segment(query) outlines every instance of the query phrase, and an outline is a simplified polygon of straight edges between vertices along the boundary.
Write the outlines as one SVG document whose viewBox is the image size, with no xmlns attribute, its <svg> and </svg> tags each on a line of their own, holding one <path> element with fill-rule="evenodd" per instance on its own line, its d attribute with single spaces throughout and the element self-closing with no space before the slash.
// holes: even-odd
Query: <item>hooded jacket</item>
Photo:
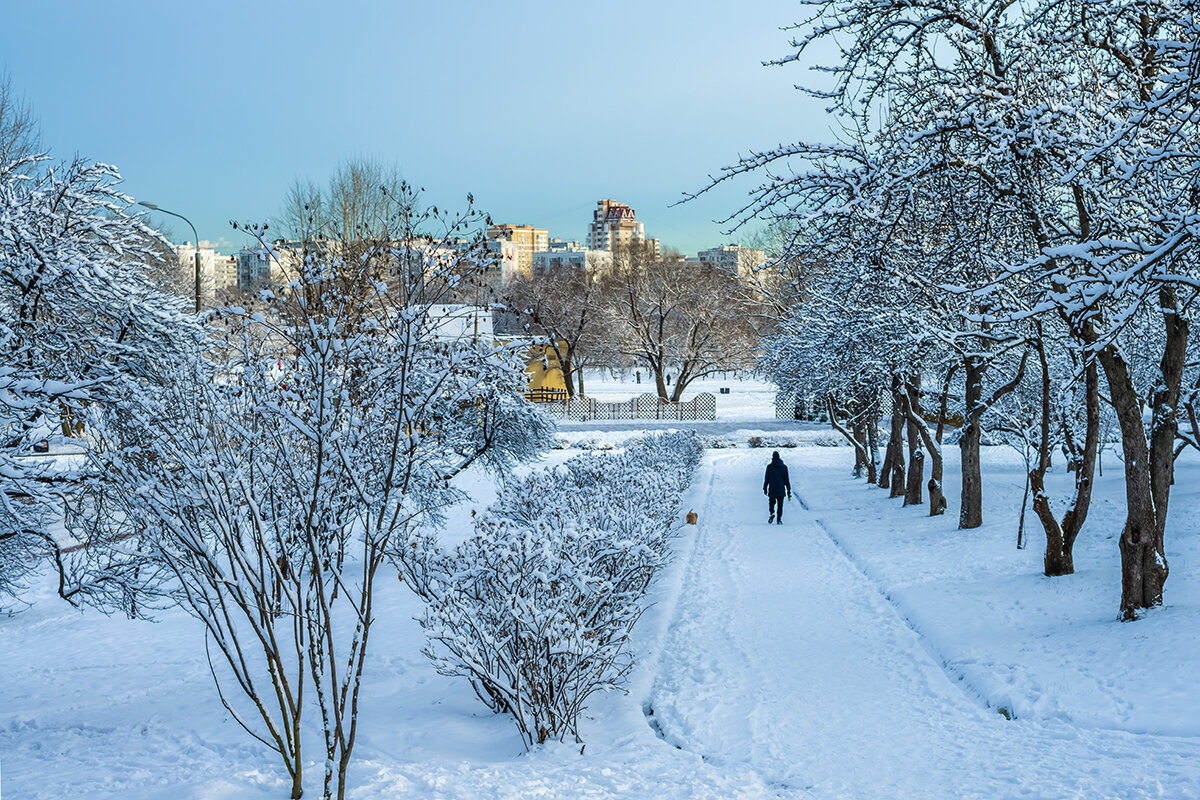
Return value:
<svg viewBox="0 0 1200 800">
<path fill-rule="evenodd" d="M 766 469 L 763 488 L 767 492 L 769 497 L 782 497 L 791 492 L 788 468 L 782 461 L 777 451 Z"/>
</svg>

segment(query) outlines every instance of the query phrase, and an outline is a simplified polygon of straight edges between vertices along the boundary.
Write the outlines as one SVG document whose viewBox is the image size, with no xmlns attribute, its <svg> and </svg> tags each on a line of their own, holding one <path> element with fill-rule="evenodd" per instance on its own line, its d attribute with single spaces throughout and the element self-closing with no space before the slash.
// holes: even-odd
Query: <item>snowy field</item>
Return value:
<svg viewBox="0 0 1200 800">
<path fill-rule="evenodd" d="M 395 580 L 380 587 L 360 736 L 350 774 L 355 798 L 888 798 L 1200 798 L 1200 575 L 1200 460 L 1182 456 L 1167 535 L 1167 604 L 1136 623 L 1118 623 L 1119 575 L 1116 541 L 1123 488 L 1118 459 L 1106 452 L 1090 518 L 1076 546 L 1077 575 L 1052 579 L 1041 577 L 1041 541 L 1035 524 L 1026 551 L 1014 548 L 1022 485 L 1020 460 L 1009 450 L 985 447 L 985 527 L 957 532 L 957 452 L 947 454 L 948 515 L 930 520 L 925 506 L 909 508 L 848 475 L 853 453 L 846 447 L 812 446 L 822 431 L 793 423 L 801 446 L 783 450 L 796 491 L 783 526 L 768 526 L 760 482 L 769 449 L 709 449 L 688 498 L 700 525 L 680 527 L 675 560 L 652 591 L 654 603 L 635 629 L 636 670 L 628 694 L 612 694 L 593 701 L 583 732 L 587 746 L 552 745 L 527 755 L 510 720 L 487 713 L 465 682 L 439 676 L 422 655 L 417 600 Z M 288 788 L 272 754 L 248 737 L 222 710 L 207 667 L 199 624 L 181 612 L 164 612 L 152 623 L 71 610 L 44 584 L 30 609 L 0 621 L 0 793 L 5 798 L 284 798 Z M 476 472 L 464 482 L 474 501 L 455 510 L 442 535 L 448 544 L 467 535 L 471 509 L 487 506 L 496 488 Z M 319 796 L 319 763 L 311 763 L 306 796 Z M 743 408 L 745 430 L 763 429 L 764 419 Z M 625 433 L 595 428 L 594 436 L 617 445 Z M 556 463 L 577 452 L 566 448 L 546 456 Z M 316 731 L 306 752 L 319 751 Z"/>
</svg>

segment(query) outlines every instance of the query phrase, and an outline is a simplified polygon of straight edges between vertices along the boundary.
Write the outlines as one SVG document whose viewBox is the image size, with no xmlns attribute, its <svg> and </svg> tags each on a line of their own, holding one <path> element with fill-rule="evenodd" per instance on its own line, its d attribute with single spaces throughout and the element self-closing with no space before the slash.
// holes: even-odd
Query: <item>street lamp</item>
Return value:
<svg viewBox="0 0 1200 800">
<path fill-rule="evenodd" d="M 197 232 L 193 224 L 187 218 L 180 214 L 162 208 L 154 203 L 146 201 L 139 201 L 139 205 L 143 206 L 151 210 L 177 217 L 183 220 L 192 228 L 194 236 L 195 252 L 195 256 L 194 260 L 195 266 L 195 309 L 196 313 L 200 313 L 201 274 L 199 241 Z"/>
</svg>

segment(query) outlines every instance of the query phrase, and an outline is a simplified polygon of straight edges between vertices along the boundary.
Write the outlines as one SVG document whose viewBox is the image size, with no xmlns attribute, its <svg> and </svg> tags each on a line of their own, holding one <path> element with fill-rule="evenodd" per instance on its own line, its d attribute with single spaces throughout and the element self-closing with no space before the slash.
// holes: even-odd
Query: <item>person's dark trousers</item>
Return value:
<svg viewBox="0 0 1200 800">
<path fill-rule="evenodd" d="M 784 504 L 784 499 L 783 495 L 778 497 L 770 497 L 769 499 L 770 513 L 777 522 L 781 522 L 782 518 L 782 512 Z"/>
</svg>

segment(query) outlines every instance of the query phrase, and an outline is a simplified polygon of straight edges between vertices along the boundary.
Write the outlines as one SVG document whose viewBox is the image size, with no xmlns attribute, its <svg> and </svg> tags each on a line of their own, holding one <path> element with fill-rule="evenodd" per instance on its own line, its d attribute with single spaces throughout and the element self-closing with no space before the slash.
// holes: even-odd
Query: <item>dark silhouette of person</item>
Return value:
<svg viewBox="0 0 1200 800">
<path fill-rule="evenodd" d="M 782 517 L 784 497 L 791 499 L 791 491 L 788 468 L 781 459 L 778 451 L 773 451 L 771 463 L 766 467 L 763 488 L 764 494 L 768 496 L 770 514 L 768 523 L 782 524 Z"/>
</svg>

